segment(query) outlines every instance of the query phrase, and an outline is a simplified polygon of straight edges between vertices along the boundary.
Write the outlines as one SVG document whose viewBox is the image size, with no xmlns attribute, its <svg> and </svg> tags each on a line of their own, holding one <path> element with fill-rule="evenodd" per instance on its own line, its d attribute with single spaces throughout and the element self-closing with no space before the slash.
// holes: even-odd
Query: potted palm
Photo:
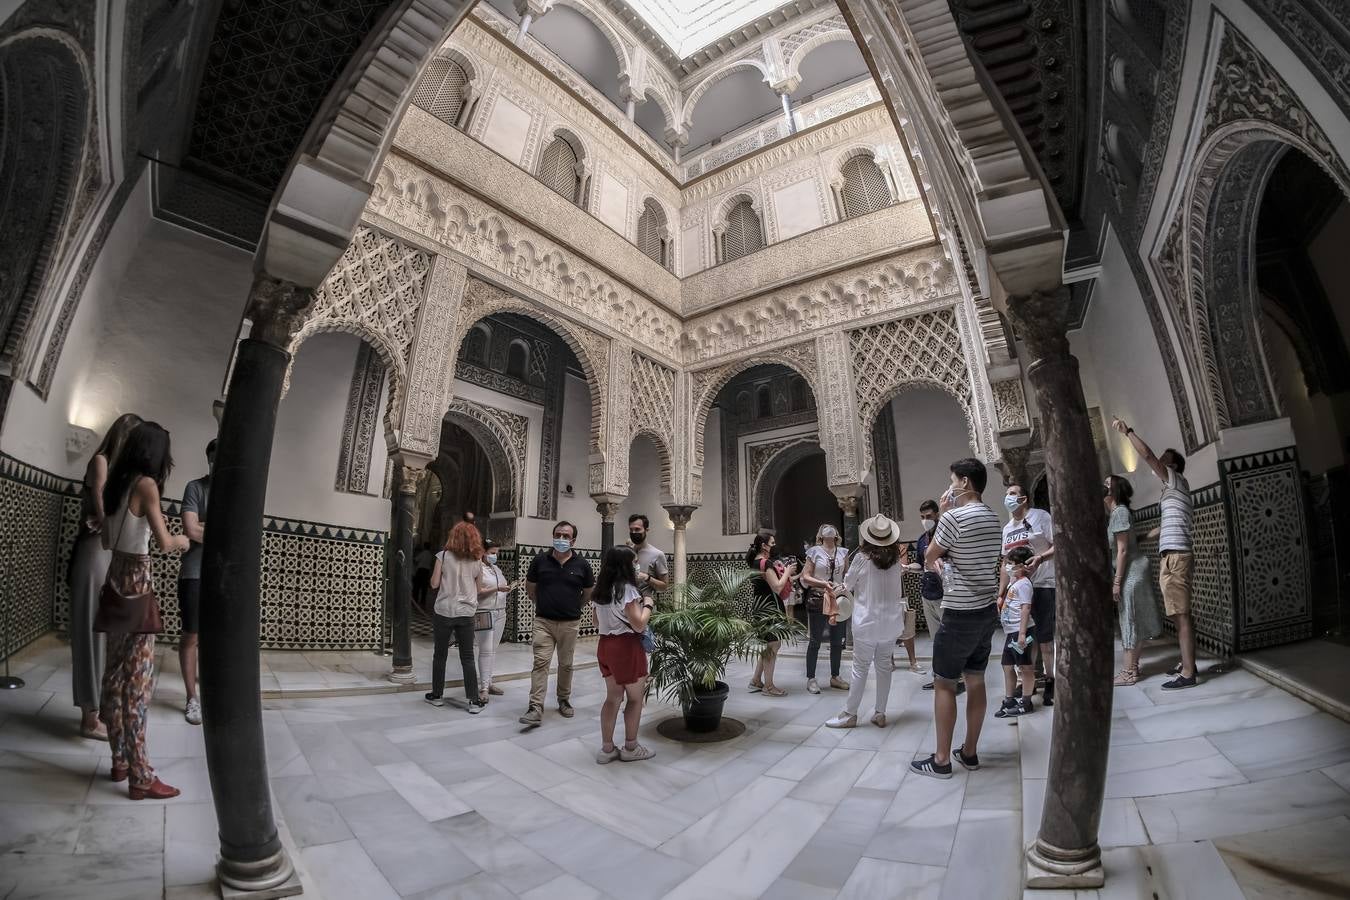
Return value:
<svg viewBox="0 0 1350 900">
<path fill-rule="evenodd" d="M 729 690 L 723 679 L 732 657 L 754 661 L 767 651 L 767 641 L 788 640 L 805 631 L 800 623 L 786 617 L 775 603 L 755 600 L 752 593 L 743 615 L 737 608 L 739 594 L 746 591 L 751 572 L 728 566 L 714 573 L 709 582 L 697 585 L 688 583 L 676 587 L 672 605 L 655 613 L 650 622 L 654 640 L 650 671 L 652 687 L 663 700 L 680 706 L 689 732 L 712 732 L 718 728 Z"/>
</svg>

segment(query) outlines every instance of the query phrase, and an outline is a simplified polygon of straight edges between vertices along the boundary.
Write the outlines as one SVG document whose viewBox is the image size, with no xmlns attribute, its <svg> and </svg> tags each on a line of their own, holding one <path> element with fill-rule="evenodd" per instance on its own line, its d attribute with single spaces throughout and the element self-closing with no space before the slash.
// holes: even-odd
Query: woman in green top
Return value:
<svg viewBox="0 0 1350 900">
<path fill-rule="evenodd" d="M 1158 636 L 1162 630 L 1157 600 L 1153 590 L 1148 559 L 1140 548 L 1133 532 L 1130 516 L 1130 506 L 1133 490 L 1127 479 L 1111 474 L 1104 483 L 1104 500 L 1108 514 L 1108 540 L 1113 570 L 1113 597 L 1118 607 L 1122 646 L 1124 650 L 1124 666 L 1113 682 L 1117 686 L 1134 685 L 1139 677 L 1139 656 L 1144 642 Z"/>
</svg>

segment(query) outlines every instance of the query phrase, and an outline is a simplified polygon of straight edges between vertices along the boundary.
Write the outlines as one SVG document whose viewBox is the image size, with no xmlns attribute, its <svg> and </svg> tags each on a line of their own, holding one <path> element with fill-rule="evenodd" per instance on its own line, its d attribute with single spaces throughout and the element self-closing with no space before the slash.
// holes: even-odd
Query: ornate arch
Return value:
<svg viewBox="0 0 1350 900">
<path fill-rule="evenodd" d="M 571 0 L 554 0 L 552 6 L 565 6 L 575 11 L 591 22 L 605 37 L 614 51 L 619 67 L 619 75 L 621 81 L 632 72 L 632 64 L 626 46 L 613 26 L 587 4 Z"/>
<path fill-rule="evenodd" d="M 751 495 L 751 509 L 748 523 L 752 529 L 772 528 L 774 494 L 783 476 L 797 463 L 810 456 L 825 453 L 816 433 L 788 439 L 785 443 L 774 447 L 771 455 L 757 475 L 750 473 L 754 479 Z"/>
<path fill-rule="evenodd" d="M 528 426 L 523 417 L 507 414 L 455 397 L 450 403 L 444 418 L 469 433 L 485 452 L 493 473 L 493 513 L 511 512 L 518 517 L 524 514 L 522 503 L 524 492 L 526 447 Z"/>
<path fill-rule="evenodd" d="M 772 79 L 766 64 L 756 59 L 744 58 L 730 63 L 710 74 L 695 87 L 686 100 L 682 109 L 680 119 L 680 129 L 687 130 L 692 124 L 692 116 L 700 99 L 716 83 L 731 73 L 741 69 L 752 68 L 760 73 L 766 86 Z"/>
<path fill-rule="evenodd" d="M 609 349 L 609 341 L 606 337 L 542 310 L 537 304 L 519 297 L 493 284 L 471 277 L 467 281 L 452 338 L 453 351 L 449 364 L 452 371 L 467 331 L 481 319 L 498 312 L 514 312 L 535 320 L 553 330 L 576 355 L 590 391 L 591 403 L 591 427 L 590 450 L 592 454 L 603 452 L 607 423 L 605 410 Z"/>
<path fill-rule="evenodd" d="M 85 53 L 69 35 L 53 29 L 30 28 L 0 42 L 0 89 L 6 96 L 0 130 L 0 196 L 6 201 L 0 212 L 7 233 L 0 245 L 0 363 L 18 375 L 37 348 L 39 334 L 49 313 L 76 234 L 103 183 L 101 162 L 91 135 L 95 125 L 93 76 Z"/>
<path fill-rule="evenodd" d="M 671 450 L 668 439 L 653 429 L 647 428 L 635 428 L 629 447 L 630 453 L 633 445 L 639 438 L 647 438 L 656 449 L 660 463 L 659 479 L 660 501 L 663 506 L 673 505 L 675 501 L 673 491 L 673 467 Z"/>
<path fill-rule="evenodd" d="M 741 202 L 748 201 L 756 214 L 763 222 L 765 205 L 757 188 L 743 185 L 735 189 L 718 203 L 713 218 L 713 224 L 725 224 L 727 217 L 732 209 Z"/>
<path fill-rule="evenodd" d="M 742 372 L 760 365 L 782 365 L 794 371 L 804 379 L 819 405 L 821 395 L 815 341 L 808 341 L 773 350 L 771 354 L 758 354 L 717 367 L 691 372 L 691 404 L 694 428 L 694 466 L 702 468 L 705 456 L 705 427 L 715 399 L 725 385 Z"/>
<path fill-rule="evenodd" d="M 667 131 L 676 130 L 679 124 L 676 110 L 671 100 L 660 90 L 656 84 L 649 82 L 643 92 L 643 102 L 652 101 L 660 108 L 665 119 Z"/>
<path fill-rule="evenodd" d="M 855 41 L 854 37 L 841 16 L 834 16 L 786 38 L 784 42 L 788 51 L 786 67 L 788 78 L 795 81 L 800 79 L 800 66 L 807 56 L 816 49 L 825 44 L 838 41 Z M 795 42 L 805 35 L 804 41 Z"/>
</svg>

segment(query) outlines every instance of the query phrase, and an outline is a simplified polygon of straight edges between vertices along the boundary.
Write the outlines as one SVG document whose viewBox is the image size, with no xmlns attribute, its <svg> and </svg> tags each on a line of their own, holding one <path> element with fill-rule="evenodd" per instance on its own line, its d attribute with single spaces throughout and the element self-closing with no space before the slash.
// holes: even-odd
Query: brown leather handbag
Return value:
<svg viewBox="0 0 1350 900">
<path fill-rule="evenodd" d="M 159 634 L 164 630 L 157 597 L 152 589 L 136 595 L 123 595 L 110 581 L 105 581 L 100 594 L 98 608 L 94 618 L 93 631 L 98 632 L 148 634 Z"/>
</svg>

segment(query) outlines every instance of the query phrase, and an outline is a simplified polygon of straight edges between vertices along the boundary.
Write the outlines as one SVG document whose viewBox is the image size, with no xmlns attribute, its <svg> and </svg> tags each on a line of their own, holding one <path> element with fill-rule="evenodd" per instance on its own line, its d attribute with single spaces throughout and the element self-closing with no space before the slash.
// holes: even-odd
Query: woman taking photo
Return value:
<svg viewBox="0 0 1350 900">
<path fill-rule="evenodd" d="M 478 582 L 478 603 L 477 614 L 480 618 L 486 615 L 490 617 L 491 628 L 481 628 L 482 622 L 476 623 L 475 637 L 478 671 L 479 698 L 487 703 L 489 695 L 503 695 L 503 690 L 492 683 L 496 649 L 504 633 L 508 597 L 516 585 L 509 583 L 497 564 L 499 544 L 491 539 L 483 539 L 484 553 L 482 569 Z"/>
<path fill-rule="evenodd" d="M 853 661 L 849 692 L 844 711 L 825 723 L 830 728 L 851 728 L 857 726 L 857 714 L 862 702 L 870 667 L 875 664 L 877 671 L 877 691 L 871 723 L 879 727 L 887 726 L 886 709 L 892 682 L 893 654 L 896 640 L 904 631 L 906 603 L 903 594 L 903 572 L 897 544 L 900 533 L 899 525 L 885 516 L 878 515 L 864 521 L 860 527 L 860 547 L 850 560 L 843 579 L 846 590 L 852 594 Z"/>
<path fill-rule="evenodd" d="M 107 634 L 107 660 L 102 682 L 101 718 L 106 726 L 112 757 L 111 779 L 116 783 L 129 779 L 129 795 L 132 800 L 173 798 L 181 792 L 157 779 L 147 757 L 146 723 L 153 684 L 155 634 L 163 630 L 153 583 L 149 547 L 151 535 L 163 551 L 183 553 L 190 547 L 186 535 L 169 535 L 160 506 L 161 491 L 172 466 L 169 433 L 154 422 L 143 422 L 133 430 L 111 466 L 102 495 L 102 509 L 107 513 L 101 533 L 104 547 L 112 553 L 93 628 Z"/>
<path fill-rule="evenodd" d="M 752 583 L 756 608 L 762 610 L 776 608 L 780 614 L 785 614 L 784 595 L 791 591 L 792 578 L 796 573 L 796 564 L 785 566 L 775 557 L 776 539 L 770 532 L 759 532 L 753 540 L 746 557 L 747 566 L 755 570 Z M 787 692 L 775 685 L 773 680 L 776 658 L 781 642 L 770 635 L 764 635 L 768 647 L 757 663 L 749 687 L 750 693 L 761 692 L 769 696 L 778 697 L 785 696 Z"/>
<path fill-rule="evenodd" d="M 1130 482 L 1121 476 L 1109 475 L 1104 484 L 1104 501 L 1108 515 L 1108 540 L 1113 570 L 1112 593 L 1117 605 L 1124 657 L 1123 669 L 1114 679 L 1115 686 L 1128 686 L 1136 683 L 1139 676 L 1139 656 L 1144 642 L 1158 636 L 1162 629 L 1157 600 L 1153 592 L 1148 559 L 1140 549 L 1132 529 L 1130 506 L 1133 491 Z"/>
<path fill-rule="evenodd" d="M 828 638 L 831 670 L 830 687 L 839 690 L 849 690 L 849 684 L 841 679 L 840 670 L 847 629 L 846 621 L 831 625 L 823 610 L 824 592 L 832 589 L 842 578 L 847 552 L 840 544 L 838 531 L 833 525 L 825 524 L 818 529 L 815 545 L 809 548 L 801 578 L 804 590 L 804 604 L 807 610 L 809 635 L 806 658 L 807 690 L 813 694 L 819 694 L 820 690 L 816 678 L 817 661 L 822 641 Z"/>
<path fill-rule="evenodd" d="M 434 641 L 431 691 L 424 698 L 434 706 L 444 706 L 443 693 L 449 641 L 453 634 L 458 646 L 468 713 L 479 714 L 487 703 L 480 695 L 474 653 L 475 641 L 474 622 L 479 600 L 479 581 L 482 571 L 483 543 L 477 528 L 470 522 L 459 522 L 451 531 L 444 550 L 438 553 L 429 585 L 437 591 L 433 614 L 433 633 Z"/>
<path fill-rule="evenodd" d="M 142 421 L 139 416 L 127 413 L 115 420 L 87 465 L 81 492 L 81 518 L 69 569 L 70 613 L 69 633 L 71 645 L 73 703 L 82 710 L 81 731 L 83 737 L 107 741 L 107 731 L 99 719 L 100 686 L 104 665 L 104 639 L 93 631 L 93 621 L 112 553 L 104 548 L 100 536 L 105 516 L 103 494 L 111 465 L 118 457 L 130 434 Z"/>
<path fill-rule="evenodd" d="M 655 753 L 638 742 L 638 733 L 644 698 L 648 665 L 642 637 L 654 608 L 654 601 L 642 596 L 636 581 L 635 552 L 627 546 L 617 545 L 606 552 L 593 594 L 595 620 L 600 637 L 597 649 L 597 661 L 606 686 L 606 696 L 601 709 L 601 728 L 602 746 L 596 757 L 597 764 L 606 764 L 615 760 L 638 761 L 652 758 Z M 613 740 L 620 706 L 627 697 L 624 712 L 625 740 L 620 748 Z"/>
</svg>

